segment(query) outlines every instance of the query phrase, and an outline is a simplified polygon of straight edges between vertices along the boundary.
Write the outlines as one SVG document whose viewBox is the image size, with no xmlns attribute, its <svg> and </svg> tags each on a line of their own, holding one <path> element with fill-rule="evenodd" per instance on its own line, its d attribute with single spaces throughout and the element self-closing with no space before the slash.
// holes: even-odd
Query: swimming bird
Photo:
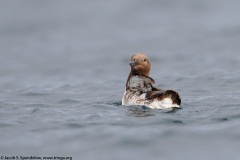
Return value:
<svg viewBox="0 0 240 160">
<path fill-rule="evenodd" d="M 122 105 L 143 105 L 150 108 L 155 109 L 165 109 L 180 108 L 181 103 L 181 99 L 179 95 L 176 91 L 172 90 L 163 90 L 154 86 L 155 82 L 150 76 L 151 62 L 150 60 L 145 54 L 141 53 L 137 53 L 131 57 L 131 64 L 130 62 L 131 69 L 126 84 L 126 89 L 123 96 L 122 101 Z"/>
</svg>

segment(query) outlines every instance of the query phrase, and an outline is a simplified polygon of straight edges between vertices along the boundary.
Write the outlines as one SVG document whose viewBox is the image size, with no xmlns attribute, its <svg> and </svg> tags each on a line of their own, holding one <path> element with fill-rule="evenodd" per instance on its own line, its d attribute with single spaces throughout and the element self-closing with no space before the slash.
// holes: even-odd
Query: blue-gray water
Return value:
<svg viewBox="0 0 240 160">
<path fill-rule="evenodd" d="M 174 159 L 183 160 L 189 159 L 200 160 L 212 159 L 225 160 L 240 160 L 240 28 L 240 0 L 204 0 L 200 1 L 184 0 L 167 0 L 153 1 L 133 0 L 111 1 L 102 0 L 98 1 L 26 0 L 21 0 L 10 1 L 6 0 L 0 2 L 0 144 L 0 156 L 71 156 L 75 160 L 108 160 L 137 159 L 141 160 L 152 159 L 170 160 Z M 152 68 L 151 75 L 162 89 L 176 89 L 181 95 L 183 109 L 171 112 L 146 109 L 139 107 L 127 107 L 121 106 L 121 100 L 124 90 L 125 82 L 130 69 L 128 65 L 131 55 L 137 52 L 145 52 L 152 60 Z"/>
</svg>

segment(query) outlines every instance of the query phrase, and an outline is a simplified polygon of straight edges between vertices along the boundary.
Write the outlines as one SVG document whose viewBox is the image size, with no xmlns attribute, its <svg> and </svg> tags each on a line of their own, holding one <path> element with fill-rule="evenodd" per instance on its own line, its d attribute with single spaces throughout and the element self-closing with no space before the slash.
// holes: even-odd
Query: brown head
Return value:
<svg viewBox="0 0 240 160">
<path fill-rule="evenodd" d="M 131 58 L 131 64 L 130 62 L 131 70 L 132 74 L 137 74 L 142 75 L 149 76 L 151 67 L 151 63 L 150 60 L 145 54 L 141 53 L 138 53 L 134 55 Z"/>
</svg>

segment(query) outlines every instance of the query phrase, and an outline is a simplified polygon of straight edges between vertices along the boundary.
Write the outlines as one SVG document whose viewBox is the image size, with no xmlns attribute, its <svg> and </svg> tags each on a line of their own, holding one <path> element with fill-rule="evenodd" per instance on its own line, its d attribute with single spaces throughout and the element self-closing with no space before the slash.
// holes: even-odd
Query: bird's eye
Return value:
<svg viewBox="0 0 240 160">
<path fill-rule="evenodd" d="M 143 60 L 146 61 L 146 59 Z"/>
</svg>

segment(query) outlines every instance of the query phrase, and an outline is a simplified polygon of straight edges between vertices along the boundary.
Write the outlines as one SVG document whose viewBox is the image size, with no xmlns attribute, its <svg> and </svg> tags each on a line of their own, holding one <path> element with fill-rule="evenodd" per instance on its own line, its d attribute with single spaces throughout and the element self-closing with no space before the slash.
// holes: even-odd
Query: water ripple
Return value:
<svg viewBox="0 0 240 160">
<path fill-rule="evenodd" d="M 62 100 L 61 100 L 57 103 L 62 104 L 74 104 L 72 103 L 76 104 L 74 103 L 80 103 L 80 101 L 72 99 L 64 99 Z"/>
</svg>

